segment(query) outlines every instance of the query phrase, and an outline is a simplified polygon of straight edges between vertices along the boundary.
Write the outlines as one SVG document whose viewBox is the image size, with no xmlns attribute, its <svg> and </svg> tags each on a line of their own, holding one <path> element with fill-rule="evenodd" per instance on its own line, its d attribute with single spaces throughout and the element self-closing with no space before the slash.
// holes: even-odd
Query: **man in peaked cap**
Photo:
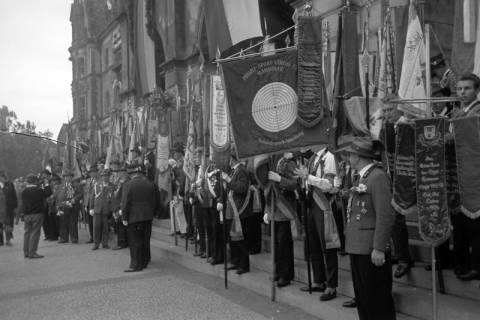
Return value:
<svg viewBox="0 0 480 320">
<path fill-rule="evenodd" d="M 88 225 L 90 240 L 86 243 L 93 243 L 93 215 L 90 214 L 90 210 L 93 209 L 94 205 L 93 201 L 94 197 L 93 192 L 94 194 L 94 186 L 96 183 L 98 178 L 98 174 L 97 163 L 93 163 L 88 171 L 89 177 L 85 183 L 83 193 L 84 193 L 83 200 L 84 209 L 86 213 L 86 218 Z"/>
<path fill-rule="evenodd" d="M 78 243 L 78 214 L 75 216 L 74 206 L 78 205 L 82 197 L 81 191 L 72 184 L 73 176 L 73 172 L 67 168 L 62 171 L 62 182 L 56 191 L 55 197 L 55 201 L 57 209 L 57 214 L 59 217 L 60 238 L 59 243 L 66 243 L 70 240 L 73 243 Z"/>
<path fill-rule="evenodd" d="M 120 208 L 120 203 L 124 185 L 129 179 L 124 163 L 118 162 L 118 161 L 111 164 L 112 172 L 112 179 L 111 179 L 114 189 L 111 202 L 112 204 L 112 211 L 115 221 L 115 229 L 117 236 L 117 244 L 112 250 L 117 250 L 125 248 L 128 246 L 127 235 L 127 228 L 123 225 L 122 220 Z"/>
<path fill-rule="evenodd" d="M 352 188 L 347 212 L 346 237 L 346 252 L 350 254 L 351 270 L 359 320 L 392 320 L 396 319 L 395 309 L 392 294 L 392 275 L 389 242 L 395 218 L 394 211 L 390 203 L 392 198 L 390 179 L 386 172 L 377 166 L 373 160 L 374 154 L 373 142 L 370 138 L 356 137 L 350 145 L 340 150 L 349 154 L 349 160 L 351 167 L 359 172 L 359 183 Z"/>
<path fill-rule="evenodd" d="M 100 173 L 100 181 L 96 181 L 93 187 L 93 198 L 90 200 L 94 207 L 89 211 L 91 216 L 93 212 L 93 221 L 94 233 L 93 231 L 94 245 L 92 250 L 98 250 L 101 241 L 102 243 L 102 248 L 109 249 L 108 240 L 108 219 L 111 212 L 111 201 L 113 194 L 114 188 L 110 181 L 110 175 L 111 173 L 109 169 L 103 169 Z"/>
</svg>

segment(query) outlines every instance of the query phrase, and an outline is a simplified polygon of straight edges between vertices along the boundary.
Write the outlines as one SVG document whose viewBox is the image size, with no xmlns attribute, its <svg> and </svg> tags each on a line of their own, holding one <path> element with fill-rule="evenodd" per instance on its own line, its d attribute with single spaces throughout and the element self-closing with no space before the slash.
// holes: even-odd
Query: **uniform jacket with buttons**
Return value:
<svg viewBox="0 0 480 320">
<path fill-rule="evenodd" d="M 384 252 L 387 248 L 395 218 L 394 210 L 391 205 L 392 196 L 390 179 L 385 171 L 375 166 L 366 177 L 361 177 L 359 183 L 365 185 L 367 189 L 365 193 L 353 193 L 351 199 L 351 206 L 347 215 L 346 236 L 346 252 L 351 254 L 368 255 L 375 249 Z"/>
<path fill-rule="evenodd" d="M 246 169 L 245 165 L 240 163 L 234 170 L 229 183 L 227 183 L 227 193 L 231 191 L 233 192 L 233 199 L 236 206 L 237 210 L 241 210 L 242 207 L 249 191 L 250 185 L 249 175 Z M 232 219 L 234 215 L 233 208 L 227 198 L 226 200 L 227 204 L 226 217 L 228 219 Z M 246 218 L 252 214 L 251 205 L 251 201 L 245 210 L 240 214 L 240 218 Z"/>
<path fill-rule="evenodd" d="M 112 211 L 112 199 L 114 190 L 114 186 L 110 182 L 98 181 L 93 185 L 93 199 L 90 200 L 94 207 L 93 207 L 95 214 L 99 214 L 106 215 L 110 214 Z"/>
</svg>

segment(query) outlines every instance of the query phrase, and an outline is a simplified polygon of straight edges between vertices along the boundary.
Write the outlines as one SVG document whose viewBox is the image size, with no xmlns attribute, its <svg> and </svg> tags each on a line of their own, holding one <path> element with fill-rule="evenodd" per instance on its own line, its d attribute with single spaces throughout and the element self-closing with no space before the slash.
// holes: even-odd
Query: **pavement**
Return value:
<svg viewBox="0 0 480 320">
<path fill-rule="evenodd" d="M 0 246 L 0 320 L 18 320 L 93 319 L 97 320 L 110 319 L 166 319 L 218 319 L 225 320 L 274 319 L 285 320 L 289 319 L 304 320 L 318 319 L 297 308 L 280 303 L 273 303 L 267 298 L 247 289 L 231 284 L 228 290 L 223 289 L 223 279 L 187 269 L 173 262 L 153 255 L 151 265 L 140 273 L 123 273 L 129 264 L 129 249 L 116 251 L 107 249 L 91 250 L 91 244 L 85 243 L 88 238 L 86 229 L 80 229 L 80 244 L 61 244 L 45 241 L 41 237 L 38 253 L 46 256 L 42 259 L 24 259 L 22 249 L 23 225 L 15 226 L 13 247 Z"/>
</svg>

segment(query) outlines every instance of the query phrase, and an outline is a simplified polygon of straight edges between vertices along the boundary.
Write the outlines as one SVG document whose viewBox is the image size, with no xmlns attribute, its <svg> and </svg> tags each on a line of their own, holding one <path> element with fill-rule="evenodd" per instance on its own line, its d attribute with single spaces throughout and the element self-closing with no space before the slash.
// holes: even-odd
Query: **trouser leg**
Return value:
<svg viewBox="0 0 480 320">
<path fill-rule="evenodd" d="M 294 276 L 294 262 L 293 241 L 292 237 L 290 221 L 276 221 L 275 224 L 275 258 L 276 270 L 275 275 L 279 278 L 288 281 L 292 280 Z"/>
<path fill-rule="evenodd" d="M 480 218 L 476 218 L 478 219 L 469 219 L 469 229 L 471 249 L 471 269 L 480 272 Z"/>
<path fill-rule="evenodd" d="M 101 217 L 101 227 L 100 227 L 102 247 L 106 247 L 108 246 L 109 226 L 109 219 L 108 215 L 104 214 L 102 214 Z"/>
<path fill-rule="evenodd" d="M 71 214 L 70 210 L 64 210 L 63 214 L 59 216 L 60 222 L 60 240 L 63 241 L 67 241 L 68 243 L 69 237 L 69 228 L 70 214 Z"/>
<path fill-rule="evenodd" d="M 452 215 L 453 233 L 453 255 L 455 266 L 464 270 L 466 270 L 470 268 L 469 236 L 468 227 L 468 218 L 462 213 L 457 213 Z"/>
<path fill-rule="evenodd" d="M 142 255 L 143 263 L 142 267 L 145 268 L 147 267 L 151 260 L 151 253 L 150 242 L 152 230 L 152 220 L 148 220 L 143 222 L 144 228 L 144 230 L 142 234 L 142 249 L 143 247 Z"/>
<path fill-rule="evenodd" d="M 78 219 L 79 209 L 75 208 L 72 210 L 69 221 L 69 231 L 70 241 L 73 243 L 78 242 Z"/>
<path fill-rule="evenodd" d="M 392 230 L 392 238 L 395 251 L 395 255 L 398 260 L 398 262 L 408 264 L 410 265 L 412 262 L 409 249 L 408 237 L 408 233 L 405 216 L 397 212 L 395 216 L 395 221 Z"/>
<path fill-rule="evenodd" d="M 94 214 L 93 219 L 93 238 L 95 245 L 99 245 L 101 240 L 102 228 L 102 215 L 100 214 Z"/>
<path fill-rule="evenodd" d="M 93 223 L 94 217 L 89 214 L 89 210 L 92 208 L 88 208 L 86 216 L 90 238 L 90 240 L 93 240 L 94 236 L 94 230 Z"/>
<path fill-rule="evenodd" d="M 117 221 L 117 246 L 122 247 L 127 247 L 127 232 L 126 228 L 123 224 L 120 218 Z"/>
<path fill-rule="evenodd" d="M 35 214 L 33 215 L 32 216 L 32 229 L 29 240 L 29 256 L 36 254 L 38 246 L 41 231 L 41 227 L 43 223 L 43 214 Z"/>
<path fill-rule="evenodd" d="M 206 251 L 206 238 L 205 217 L 205 213 L 204 209 L 197 205 L 195 209 L 196 215 L 195 219 L 199 242 L 199 249 L 200 253 L 205 253 Z"/>
<path fill-rule="evenodd" d="M 206 235 L 206 253 L 208 258 L 213 258 L 214 256 L 214 242 L 213 225 L 212 218 L 213 220 L 212 212 L 210 208 L 203 208 L 202 210 L 202 214 L 204 218 L 204 222 Z"/>
<path fill-rule="evenodd" d="M 130 259 L 131 257 L 130 268 L 133 269 L 139 269 L 142 267 L 141 264 L 142 237 L 141 236 L 143 227 L 142 227 L 141 223 L 132 223 L 127 225 L 127 231 L 128 237 L 130 240 L 129 246 L 130 250 Z"/>
<path fill-rule="evenodd" d="M 372 263 L 370 255 L 350 255 L 351 263 L 351 269 L 358 312 L 360 320 L 395 320 L 396 316 L 392 293 L 392 284 L 391 261 L 390 257 L 386 256 L 386 262 L 382 267 L 377 267 Z"/>
<path fill-rule="evenodd" d="M 216 209 L 212 208 L 210 210 L 212 218 L 212 232 L 214 236 L 213 243 L 214 260 L 217 262 L 224 262 L 224 248 L 225 244 L 224 235 L 223 224 L 220 224 L 219 213 Z"/>
<path fill-rule="evenodd" d="M 0 223 L 0 245 L 2 245 L 3 247 L 4 243 L 4 224 L 2 223 Z"/>
<path fill-rule="evenodd" d="M 27 257 L 29 256 L 29 241 L 32 230 L 32 223 L 30 215 L 25 215 L 24 220 L 24 241 L 23 246 L 24 256 Z"/>
</svg>

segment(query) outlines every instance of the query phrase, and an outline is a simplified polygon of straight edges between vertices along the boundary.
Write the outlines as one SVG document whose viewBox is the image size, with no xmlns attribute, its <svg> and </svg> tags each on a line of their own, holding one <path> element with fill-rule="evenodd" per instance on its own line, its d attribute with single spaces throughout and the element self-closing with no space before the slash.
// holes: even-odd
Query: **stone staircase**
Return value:
<svg viewBox="0 0 480 320">
<path fill-rule="evenodd" d="M 298 290 L 307 283 L 307 267 L 303 257 L 303 245 L 302 241 L 294 240 L 295 264 L 295 280 L 292 285 L 277 290 L 277 301 L 293 305 L 301 308 L 305 311 L 322 319 L 357 319 L 356 310 L 341 307 L 343 302 L 353 296 L 353 287 L 349 269 L 349 263 L 348 256 L 339 256 L 339 279 L 338 298 L 328 302 L 320 302 L 316 293 L 309 295 Z M 424 270 L 424 263 L 418 263 L 407 276 L 400 279 L 394 279 L 394 285 L 393 292 L 399 319 L 432 319 L 431 273 Z M 470 282 L 462 282 L 456 279 L 451 270 L 444 270 L 444 280 L 446 294 L 438 294 L 438 320 L 446 319 L 467 320 L 480 319 L 480 290 L 478 281 Z M 170 220 L 154 220 L 151 245 L 153 253 L 173 260 L 189 268 L 206 273 L 223 277 L 223 265 L 212 266 L 201 259 L 192 256 L 194 246 L 189 243 L 189 252 L 185 251 L 185 240 L 179 238 L 178 246 L 174 246 L 174 237 L 170 235 Z M 240 276 L 229 271 L 229 281 L 252 290 L 265 296 L 268 302 L 271 290 L 270 280 L 271 258 L 267 251 L 260 254 L 250 256 L 251 272 Z M 263 248 L 269 249 L 269 237 L 264 235 Z"/>
</svg>

